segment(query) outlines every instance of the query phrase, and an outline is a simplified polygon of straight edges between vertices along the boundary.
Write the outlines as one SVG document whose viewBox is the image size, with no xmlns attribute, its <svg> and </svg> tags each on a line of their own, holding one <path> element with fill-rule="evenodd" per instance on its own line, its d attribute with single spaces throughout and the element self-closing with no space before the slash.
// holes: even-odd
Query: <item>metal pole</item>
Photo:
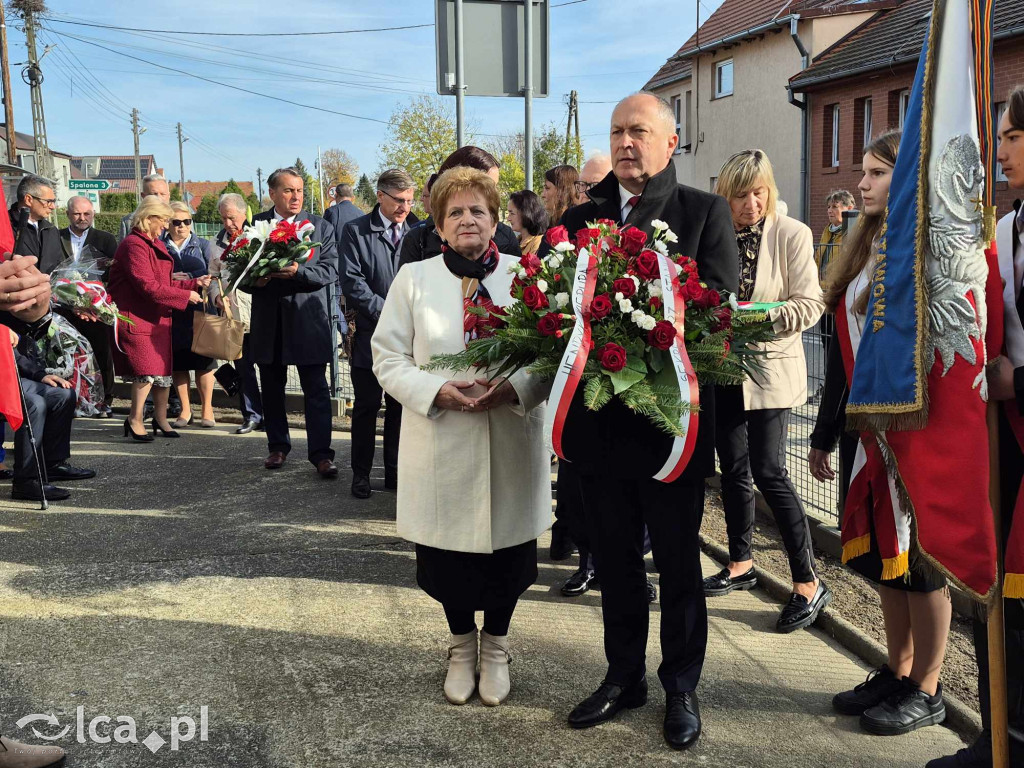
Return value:
<svg viewBox="0 0 1024 768">
<path fill-rule="evenodd" d="M 524 104 L 525 180 L 527 190 L 533 190 L 533 132 L 532 127 L 533 67 L 533 0 L 525 0 L 524 7 Z"/>
<path fill-rule="evenodd" d="M 180 122 L 177 125 L 177 133 L 179 149 L 180 179 L 180 192 L 182 197 L 182 201 L 191 207 L 189 202 L 185 185 L 185 178 L 183 158 L 183 143 L 189 139 L 183 137 L 182 126 Z"/>
<path fill-rule="evenodd" d="M 142 178 L 140 160 L 140 153 L 138 112 L 137 108 L 133 108 L 131 113 L 132 117 L 132 125 L 134 144 L 134 161 L 136 188 L 137 205 L 141 200 L 141 192 Z"/>
<path fill-rule="evenodd" d="M 13 100 L 11 88 L 9 59 L 8 54 L 7 27 L 6 29 L 4 4 L 0 1 L 0 74 L 2 78 L 3 96 L 8 164 L 17 165 L 17 158 L 15 136 Z"/>
<path fill-rule="evenodd" d="M 325 212 L 327 207 L 326 202 L 325 190 L 323 180 L 322 156 L 320 144 L 318 147 L 318 159 L 317 164 L 319 185 L 321 196 L 321 213 Z"/>
<path fill-rule="evenodd" d="M 261 168 L 257 168 L 258 191 L 259 199 L 259 204 L 262 208 L 263 189 L 262 184 L 262 172 Z"/>
<path fill-rule="evenodd" d="M 456 80 L 455 87 L 457 131 L 457 146 L 461 148 L 465 143 L 464 97 L 466 88 L 464 70 L 464 48 L 463 37 L 464 29 L 463 6 L 462 0 L 455 0 L 455 40 Z"/>
</svg>

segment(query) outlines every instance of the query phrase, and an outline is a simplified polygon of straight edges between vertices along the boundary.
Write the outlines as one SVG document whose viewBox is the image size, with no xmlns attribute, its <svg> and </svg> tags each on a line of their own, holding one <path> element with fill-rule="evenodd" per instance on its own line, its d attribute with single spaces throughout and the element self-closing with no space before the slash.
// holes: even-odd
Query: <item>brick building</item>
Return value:
<svg viewBox="0 0 1024 768">
<path fill-rule="evenodd" d="M 847 189 L 855 194 L 861 177 L 863 148 L 870 138 L 890 128 L 901 128 L 916 67 L 930 19 L 931 0 L 904 0 L 897 8 L 882 11 L 814 59 L 811 65 L 790 79 L 792 91 L 805 94 L 810 114 L 808 181 L 810 198 L 809 215 L 805 220 L 817 234 L 827 223 L 824 199 L 833 189 Z M 1024 30 L 1019 22 L 1024 16 L 1024 0 L 996 0 L 994 17 L 995 35 L 995 78 L 993 111 L 998 120 L 1007 92 L 1015 85 L 1024 84 Z M 1015 194 L 998 175 L 995 199 L 1001 215 L 1011 208 Z"/>
</svg>

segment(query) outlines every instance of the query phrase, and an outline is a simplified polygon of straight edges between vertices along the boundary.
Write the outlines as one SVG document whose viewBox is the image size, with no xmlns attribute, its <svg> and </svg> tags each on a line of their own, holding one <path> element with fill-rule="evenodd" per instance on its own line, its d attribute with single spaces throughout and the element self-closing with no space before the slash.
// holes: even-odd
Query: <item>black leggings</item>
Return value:
<svg viewBox="0 0 1024 768">
<path fill-rule="evenodd" d="M 507 636 L 516 602 L 510 606 L 488 609 L 484 611 L 484 623 L 483 630 L 494 637 Z M 457 609 L 444 605 L 445 614 L 452 635 L 462 635 L 474 631 L 476 627 L 474 611 Z"/>
</svg>

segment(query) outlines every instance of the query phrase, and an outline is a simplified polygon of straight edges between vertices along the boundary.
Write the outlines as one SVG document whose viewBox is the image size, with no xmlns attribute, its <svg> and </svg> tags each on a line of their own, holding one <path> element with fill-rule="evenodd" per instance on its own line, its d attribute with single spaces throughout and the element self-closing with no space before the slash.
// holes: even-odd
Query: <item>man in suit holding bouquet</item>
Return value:
<svg viewBox="0 0 1024 768">
<path fill-rule="evenodd" d="M 703 513 L 705 478 L 714 472 L 714 387 L 700 387 L 700 426 L 692 459 L 680 478 L 669 484 L 652 479 L 668 457 L 672 439 L 615 399 L 597 413 L 587 411 L 578 397 L 568 412 L 562 444 L 581 475 L 587 525 L 602 584 L 602 602 L 608 670 L 601 686 L 570 713 L 569 724 L 582 729 L 610 720 L 623 708 L 641 707 L 647 700 L 645 660 L 649 614 L 643 547 L 645 522 L 661 584 L 661 641 L 663 660 L 658 673 L 668 699 L 663 733 L 670 746 L 681 750 L 693 745 L 701 733 L 701 720 L 695 692 L 704 660 L 708 628 L 697 537 Z M 735 292 L 738 288 L 738 257 L 729 206 L 722 198 L 678 184 L 671 158 L 678 140 L 671 106 L 653 94 L 639 93 L 622 100 L 613 112 L 611 128 L 612 172 L 589 191 L 590 200 L 567 211 L 562 220 L 571 237 L 597 219 L 609 219 L 653 235 L 653 220 L 664 220 L 679 239 L 673 251 L 695 259 L 701 280 L 714 290 Z"/>
</svg>

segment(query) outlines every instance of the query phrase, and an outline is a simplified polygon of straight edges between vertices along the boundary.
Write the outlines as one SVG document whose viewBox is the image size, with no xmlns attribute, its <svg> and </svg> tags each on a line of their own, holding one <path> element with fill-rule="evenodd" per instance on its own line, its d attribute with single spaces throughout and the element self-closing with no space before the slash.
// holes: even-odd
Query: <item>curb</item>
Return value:
<svg viewBox="0 0 1024 768">
<path fill-rule="evenodd" d="M 887 651 L 882 645 L 828 608 L 820 613 L 815 625 L 845 648 L 873 667 L 879 666 L 887 660 Z M 943 725 L 959 734 L 965 741 L 970 742 L 981 732 L 981 720 L 979 714 L 958 699 L 943 693 L 947 714 Z M 758 583 L 756 589 L 763 589 L 775 600 L 782 603 L 788 600 L 791 593 L 791 584 L 782 580 L 762 568 L 758 568 Z M 723 565 L 729 562 L 728 549 L 700 533 L 699 537 L 701 548 L 707 555 Z"/>
</svg>

